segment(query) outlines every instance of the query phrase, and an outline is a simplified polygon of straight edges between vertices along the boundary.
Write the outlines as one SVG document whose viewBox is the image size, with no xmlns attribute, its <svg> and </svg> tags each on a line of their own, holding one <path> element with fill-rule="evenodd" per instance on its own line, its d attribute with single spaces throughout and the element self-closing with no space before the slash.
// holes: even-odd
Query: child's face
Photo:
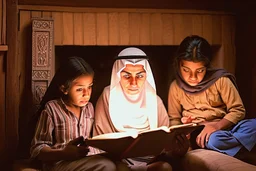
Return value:
<svg viewBox="0 0 256 171">
<path fill-rule="evenodd" d="M 191 86 L 195 86 L 200 83 L 203 79 L 206 73 L 206 67 L 205 67 L 203 62 L 194 62 L 183 60 L 181 60 L 180 63 L 180 72 L 185 82 Z"/>
<path fill-rule="evenodd" d="M 92 91 L 93 80 L 93 76 L 83 75 L 74 80 L 71 84 L 70 88 L 64 93 L 68 95 L 68 99 L 67 103 L 69 103 L 69 105 L 78 107 L 82 107 L 86 105 L 90 99 Z"/>
<path fill-rule="evenodd" d="M 121 71 L 120 75 L 121 81 L 120 79 L 120 83 L 122 87 L 125 92 L 126 93 L 132 95 L 138 94 L 141 90 L 142 87 L 145 82 L 146 78 L 146 72 L 143 66 L 144 65 L 137 65 L 127 64 L 125 68 Z"/>
</svg>

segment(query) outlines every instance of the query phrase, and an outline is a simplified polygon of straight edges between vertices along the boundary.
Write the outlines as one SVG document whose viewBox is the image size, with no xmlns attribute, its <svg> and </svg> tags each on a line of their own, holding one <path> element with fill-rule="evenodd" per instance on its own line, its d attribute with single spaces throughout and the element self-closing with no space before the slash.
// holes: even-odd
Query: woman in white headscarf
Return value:
<svg viewBox="0 0 256 171">
<path fill-rule="evenodd" d="M 130 131 L 134 130 L 139 131 L 143 131 L 153 129 L 162 126 L 169 126 L 169 118 L 167 112 L 163 103 L 159 96 L 156 93 L 156 88 L 152 72 L 149 64 L 147 55 L 141 50 L 137 48 L 131 47 L 121 51 L 115 61 L 112 69 L 111 82 L 110 86 L 105 87 L 97 102 L 95 110 L 95 121 L 93 133 L 93 136 L 109 133 L 117 132 Z M 168 163 L 160 161 L 147 165 L 147 162 L 143 162 L 140 160 L 132 159 L 133 165 L 129 166 L 134 170 L 140 168 L 140 170 L 172 170 L 172 167 Z"/>
</svg>

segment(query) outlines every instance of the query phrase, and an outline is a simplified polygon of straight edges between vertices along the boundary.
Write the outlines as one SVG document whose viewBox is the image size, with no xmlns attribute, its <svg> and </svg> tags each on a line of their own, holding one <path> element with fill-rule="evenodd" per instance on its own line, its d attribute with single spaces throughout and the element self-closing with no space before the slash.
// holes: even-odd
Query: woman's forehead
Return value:
<svg viewBox="0 0 256 171">
<path fill-rule="evenodd" d="M 122 71 L 129 72 L 138 72 L 145 71 L 144 66 L 140 64 L 134 64 L 136 65 L 132 64 L 126 64 L 125 68 L 121 71 L 124 72 Z"/>
</svg>

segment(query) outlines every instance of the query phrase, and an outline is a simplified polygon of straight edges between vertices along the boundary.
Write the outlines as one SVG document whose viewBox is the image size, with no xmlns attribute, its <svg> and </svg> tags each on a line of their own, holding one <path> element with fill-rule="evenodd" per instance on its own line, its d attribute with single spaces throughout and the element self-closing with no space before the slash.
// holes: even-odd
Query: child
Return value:
<svg viewBox="0 0 256 171">
<path fill-rule="evenodd" d="M 113 66 L 110 86 L 105 87 L 97 102 L 95 112 L 95 122 L 93 132 L 94 135 L 98 135 L 107 133 L 127 131 L 135 130 L 139 131 L 143 131 L 163 126 L 169 126 L 169 118 L 167 112 L 163 103 L 159 96 L 156 93 L 156 89 L 152 71 L 148 61 L 147 56 L 142 50 L 133 47 L 129 47 L 120 52 Z M 164 161 L 169 159 L 168 158 L 174 154 L 180 155 L 184 155 L 187 150 L 189 141 L 187 139 L 184 134 L 177 137 L 177 144 L 170 142 L 171 146 L 174 151 L 162 154 L 151 160 L 150 156 L 127 159 L 131 161 L 126 164 L 133 170 L 147 170 L 172 171 L 172 166 L 167 162 Z"/>
<path fill-rule="evenodd" d="M 196 143 L 200 147 L 214 150 L 245 160 L 250 163 L 255 163 L 255 157 L 246 159 L 239 157 L 242 152 L 246 151 L 248 154 L 244 156 L 250 157 L 253 152 L 256 141 L 256 119 L 249 119 L 243 120 L 245 116 L 245 109 L 237 88 L 234 76 L 223 69 L 214 69 L 209 66 L 212 58 L 212 54 L 211 47 L 207 41 L 203 38 L 198 36 L 187 36 L 181 43 L 175 60 L 176 80 L 173 81 L 169 88 L 168 105 L 168 113 L 170 117 L 171 125 L 193 122 L 201 123 L 205 125 L 204 129 L 200 132 L 196 139 Z"/>
<path fill-rule="evenodd" d="M 70 57 L 56 73 L 41 102 L 40 117 L 34 137 L 32 141 L 31 150 L 31 157 L 39 160 L 43 162 L 43 170 L 78 171 L 85 171 L 89 170 L 100 171 L 113 171 L 117 169 L 117 166 L 110 160 L 100 155 L 96 155 L 99 151 L 84 144 L 84 139 L 90 137 L 91 130 L 94 120 L 94 109 L 92 103 L 89 102 L 92 91 L 94 72 L 92 68 L 80 57 Z"/>
</svg>

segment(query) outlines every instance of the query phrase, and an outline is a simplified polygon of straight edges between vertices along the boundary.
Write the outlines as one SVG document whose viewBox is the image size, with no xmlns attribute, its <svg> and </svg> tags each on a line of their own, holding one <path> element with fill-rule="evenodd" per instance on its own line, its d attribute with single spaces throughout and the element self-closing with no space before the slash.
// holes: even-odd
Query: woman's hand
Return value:
<svg viewBox="0 0 256 171">
<path fill-rule="evenodd" d="M 71 140 L 63 150 L 63 153 L 65 160 L 74 160 L 87 156 L 87 155 L 89 151 L 88 147 L 84 142 L 84 138 L 82 137 L 78 137 L 78 138 Z"/>
</svg>

